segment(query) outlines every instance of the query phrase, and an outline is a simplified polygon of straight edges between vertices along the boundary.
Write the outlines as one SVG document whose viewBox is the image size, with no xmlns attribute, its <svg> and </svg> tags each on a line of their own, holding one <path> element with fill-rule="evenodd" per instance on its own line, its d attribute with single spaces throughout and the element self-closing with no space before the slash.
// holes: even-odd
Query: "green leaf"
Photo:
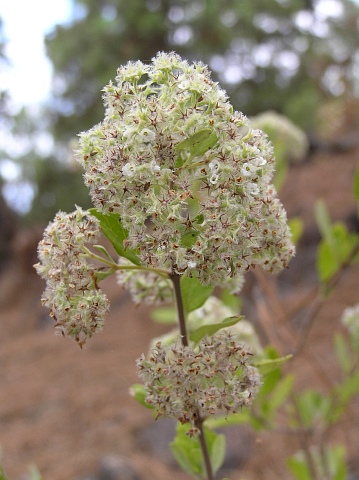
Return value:
<svg viewBox="0 0 359 480">
<path fill-rule="evenodd" d="M 203 214 L 199 214 L 194 218 L 194 222 L 198 224 L 202 224 L 204 220 L 204 218 L 205 218 Z"/>
<path fill-rule="evenodd" d="M 233 316 L 225 319 L 221 322 L 216 324 L 212 324 L 204 325 L 200 327 L 196 330 L 190 334 L 190 340 L 197 344 L 201 339 L 207 335 L 211 336 L 221 329 L 230 327 L 238 323 L 245 316 Z"/>
<path fill-rule="evenodd" d="M 0 480 L 8 480 L 8 478 L 5 473 L 5 472 L 0 464 Z"/>
<path fill-rule="evenodd" d="M 280 358 L 272 359 L 261 360 L 261 361 L 255 363 L 254 365 L 259 371 L 261 375 L 266 375 L 277 369 L 282 366 L 285 362 L 292 358 L 293 355 L 290 354 L 288 355 Z"/>
<path fill-rule="evenodd" d="M 264 428 L 268 429 L 268 425 L 275 425 L 277 411 L 283 404 L 285 402 L 292 391 L 294 382 L 294 376 L 289 375 L 282 377 L 278 368 L 278 370 L 272 372 L 264 377 L 264 382 L 257 396 L 255 404 L 256 409 L 260 414 L 250 418 L 250 422 L 253 428 L 260 430 Z"/>
<path fill-rule="evenodd" d="M 191 231 L 185 233 L 185 234 L 181 236 L 180 245 L 182 247 L 187 248 L 191 248 L 195 243 L 199 235 L 199 232 L 195 230 L 191 230 Z"/>
<path fill-rule="evenodd" d="M 348 344 L 345 340 L 343 334 L 336 334 L 334 337 L 334 345 L 336 356 L 338 360 L 342 370 L 345 373 L 349 373 L 352 363 L 349 347 L 348 349 Z"/>
<path fill-rule="evenodd" d="M 292 240 L 295 245 L 297 245 L 304 232 L 304 223 L 302 219 L 298 217 L 295 217 L 288 220 L 288 224 L 292 234 Z"/>
<path fill-rule="evenodd" d="M 29 470 L 29 472 L 30 480 L 42 480 L 43 478 L 41 474 L 36 465 L 30 465 Z"/>
<path fill-rule="evenodd" d="M 180 281 L 183 301 L 184 309 L 186 314 L 201 307 L 212 293 L 215 287 L 202 285 L 199 280 L 194 277 L 193 278 L 182 276 Z"/>
<path fill-rule="evenodd" d="M 208 442 L 209 446 L 209 450 L 211 463 L 214 474 L 217 472 L 224 462 L 226 449 L 226 440 L 224 434 L 217 434 L 205 428 L 206 434 L 206 439 L 208 439 L 209 433 L 214 434 L 213 441 Z"/>
<path fill-rule="evenodd" d="M 178 463 L 185 472 L 197 478 L 198 475 L 205 476 L 205 468 L 198 436 L 191 437 L 185 433 L 192 427 L 189 423 L 183 424 L 177 423 L 176 434 L 174 441 L 170 445 L 171 450 Z M 225 455 L 225 439 L 224 435 L 215 433 L 204 424 L 204 432 L 213 472 L 216 473 L 223 463 Z"/>
<path fill-rule="evenodd" d="M 188 150 L 191 158 L 202 155 L 205 153 L 217 143 L 218 139 L 216 134 L 213 130 L 209 128 L 205 128 L 196 132 L 190 137 L 183 140 L 176 145 L 175 149 L 181 151 Z"/>
<path fill-rule="evenodd" d="M 104 256 L 105 257 L 109 260 L 115 264 L 115 263 L 111 256 L 103 245 L 93 245 L 93 248 L 96 249 L 101 252 Z"/>
<path fill-rule="evenodd" d="M 242 307 L 242 303 L 241 299 L 237 294 L 233 294 L 227 289 L 222 289 L 220 298 L 224 304 L 230 308 L 233 312 L 238 312 L 240 311 Z"/>
<path fill-rule="evenodd" d="M 226 427 L 230 425 L 241 425 L 249 423 L 251 414 L 251 410 L 247 408 L 238 413 L 226 416 L 222 416 L 211 418 L 206 419 L 206 425 L 211 428 L 214 429 Z"/>
<path fill-rule="evenodd" d="M 317 260 L 316 260 L 319 277 L 322 282 L 326 282 L 337 272 L 341 265 L 337 261 L 332 252 L 332 250 L 327 242 L 320 242 L 317 253 Z"/>
<path fill-rule="evenodd" d="M 323 239 L 330 241 L 331 235 L 331 227 L 332 227 L 330 218 L 325 202 L 322 200 L 318 200 L 315 205 L 315 219 L 321 235 Z"/>
<path fill-rule="evenodd" d="M 330 419 L 330 415 L 332 404 L 331 398 L 314 389 L 308 389 L 296 397 L 296 403 L 299 415 L 302 421 L 302 425 L 308 428 L 318 426 L 318 424 L 323 425 L 327 424 L 327 419 Z"/>
<path fill-rule="evenodd" d="M 287 375 L 278 382 L 274 390 L 271 395 L 269 400 L 271 409 L 273 413 L 286 401 L 292 391 L 294 383 L 294 375 Z"/>
<path fill-rule="evenodd" d="M 328 448 L 327 459 L 328 464 L 333 476 L 333 480 L 346 480 L 347 478 L 346 454 L 345 448 L 340 445 L 335 446 L 330 448 Z"/>
<path fill-rule="evenodd" d="M 150 312 L 151 319 L 160 324 L 176 324 L 177 322 L 177 312 L 175 308 L 171 307 L 162 307 L 154 309 Z"/>
<path fill-rule="evenodd" d="M 319 244 L 317 256 L 317 269 L 321 281 L 326 282 L 336 273 L 347 260 L 356 246 L 359 240 L 358 234 L 350 233 L 345 225 L 340 222 L 336 222 L 331 228 L 329 233 L 327 233 L 327 239 L 325 239 Z"/>
<path fill-rule="evenodd" d="M 353 374 L 346 378 L 341 384 L 337 386 L 336 390 L 338 394 L 342 404 L 350 401 L 353 396 L 359 392 L 359 368 L 353 372 Z"/>
<path fill-rule="evenodd" d="M 145 400 L 147 396 L 147 393 L 144 385 L 142 384 L 133 384 L 131 388 L 131 396 L 138 402 L 142 405 L 149 409 L 153 409 L 154 407 L 153 406 L 148 404 Z"/>
<path fill-rule="evenodd" d="M 291 457 L 287 460 L 287 464 L 289 469 L 295 478 L 295 479 L 300 480 L 313 480 L 310 471 L 309 467 L 306 462 L 305 459 L 296 455 L 296 456 Z"/>
<path fill-rule="evenodd" d="M 201 450 L 198 438 L 190 437 L 185 433 L 191 428 L 191 425 L 187 423 L 182 425 L 178 422 L 176 431 L 176 435 L 173 442 L 170 443 L 170 448 L 175 458 L 180 466 L 187 474 L 192 475 L 195 479 L 200 474 L 204 473 L 204 468 L 202 459 Z"/>
<path fill-rule="evenodd" d="M 138 257 L 138 251 L 133 249 L 125 248 L 122 242 L 128 237 L 128 233 L 126 229 L 122 226 L 119 214 L 115 213 L 103 214 L 94 208 L 93 208 L 89 210 L 90 214 L 97 218 L 100 222 L 101 229 L 106 238 L 110 241 L 114 248 L 117 253 L 122 257 L 126 258 L 136 265 L 140 265 L 140 261 Z"/>
<path fill-rule="evenodd" d="M 104 280 L 106 278 L 114 273 L 115 273 L 116 270 L 112 268 L 110 268 L 108 269 L 96 271 L 95 275 L 97 280 L 100 281 Z"/>
</svg>

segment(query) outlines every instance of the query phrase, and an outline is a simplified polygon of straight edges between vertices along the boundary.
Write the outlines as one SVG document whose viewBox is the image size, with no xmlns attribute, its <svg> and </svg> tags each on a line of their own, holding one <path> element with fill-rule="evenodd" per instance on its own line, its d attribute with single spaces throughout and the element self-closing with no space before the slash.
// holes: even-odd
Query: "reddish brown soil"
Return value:
<svg viewBox="0 0 359 480">
<path fill-rule="evenodd" d="M 166 330 L 152 323 L 145 308 L 135 308 L 126 294 L 118 290 L 112 279 L 108 279 L 104 288 L 112 301 L 112 308 L 103 333 L 93 338 L 83 350 L 70 340 L 54 336 L 46 311 L 39 303 L 44 284 L 30 269 L 35 258 L 23 257 L 8 265 L 0 276 L 0 442 L 3 452 L 3 462 L 10 480 L 22 480 L 31 462 L 36 464 L 46 480 L 76 480 L 96 471 L 102 456 L 112 453 L 123 455 L 134 465 L 142 480 L 182 480 L 189 478 L 167 461 L 168 453 L 154 455 L 151 443 L 145 441 L 141 432 L 153 423 L 152 413 L 136 404 L 129 394 L 129 388 L 137 381 L 134 361 L 147 347 L 149 338 Z M 356 207 L 352 194 L 352 182 L 359 152 L 353 150 L 346 153 L 316 156 L 300 166 L 293 167 L 281 196 L 290 216 L 299 215 L 305 218 L 306 234 L 298 248 L 298 253 L 289 270 L 281 275 L 277 286 L 265 276 L 260 288 L 253 277 L 249 277 L 245 292 L 245 302 L 247 309 L 261 325 L 262 333 L 276 343 L 283 354 L 293 349 L 293 340 L 298 333 L 299 318 L 291 325 L 283 324 L 278 316 L 281 310 L 289 310 L 315 285 L 316 278 L 314 266 L 315 245 L 319 237 L 313 219 L 313 205 L 317 198 L 326 198 L 332 217 L 336 220 L 343 219 L 353 230 Z M 331 349 L 333 331 L 340 327 L 339 318 L 345 306 L 359 302 L 358 284 L 359 270 L 357 265 L 343 274 L 337 290 L 320 311 L 310 332 L 303 353 L 294 359 L 288 367 L 296 372 L 298 388 L 305 386 L 328 388 L 327 381 L 337 375 L 336 363 Z M 229 473 L 231 480 L 275 480 L 289 478 L 283 458 L 297 449 L 299 439 L 284 433 L 249 433 L 245 428 L 240 435 L 245 438 L 245 461 Z M 351 412 L 332 433 L 334 442 L 348 445 L 350 458 L 354 459 L 358 448 L 359 402 L 357 398 L 351 406 Z M 268 305 L 261 293 L 263 288 L 279 288 L 281 301 Z M 161 433 L 152 442 L 160 443 Z M 243 455 L 243 445 L 237 455 Z M 19 232 L 20 238 L 29 233 Z M 232 443 L 232 455 L 236 448 Z"/>
</svg>

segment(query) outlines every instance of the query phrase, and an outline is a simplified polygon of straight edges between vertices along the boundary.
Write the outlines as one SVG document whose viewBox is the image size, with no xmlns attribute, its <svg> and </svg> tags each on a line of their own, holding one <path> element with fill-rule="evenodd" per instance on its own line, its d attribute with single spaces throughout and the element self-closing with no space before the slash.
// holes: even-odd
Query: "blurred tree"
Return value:
<svg viewBox="0 0 359 480">
<path fill-rule="evenodd" d="M 306 129 L 315 127 L 315 111 L 321 102 L 328 97 L 353 91 L 355 79 L 354 69 L 358 67 L 359 56 L 357 27 L 359 15 L 359 7 L 350 0 L 190 0 L 74 0 L 75 20 L 70 25 L 58 26 L 47 39 L 47 49 L 55 68 L 54 97 L 51 107 L 57 139 L 69 138 L 80 129 L 87 129 L 101 119 L 103 112 L 99 91 L 115 74 L 116 67 L 129 60 L 149 60 L 160 50 L 175 50 L 189 60 L 201 60 L 210 65 L 214 75 L 228 91 L 235 106 L 251 116 L 269 108 L 286 114 Z"/>
<path fill-rule="evenodd" d="M 22 111 L 13 122 L 17 136 L 31 138 L 30 146 L 18 160 L 23 166 L 23 177 L 32 183 L 34 197 L 31 211 L 26 215 L 29 221 L 40 218 L 47 221 L 57 209 L 67 209 L 74 202 L 87 206 L 88 197 L 81 181 L 81 172 L 74 173 L 69 152 L 77 133 L 89 128 L 104 117 L 100 92 L 104 85 L 115 76 L 117 66 L 131 60 L 149 61 L 160 50 L 174 50 L 190 61 L 200 60 L 209 65 L 215 77 L 227 91 L 235 107 L 248 115 L 255 115 L 266 110 L 274 110 L 287 116 L 308 132 L 318 131 L 318 111 L 333 98 L 355 106 L 353 118 L 357 120 L 357 111 L 359 54 L 358 39 L 359 5 L 351 0 L 92 0 L 73 0 L 73 19 L 69 24 L 56 26 L 46 40 L 47 51 L 54 68 L 53 93 L 38 118 L 25 120 L 26 114 Z M 45 153 L 39 149 L 37 140 L 45 130 L 51 137 L 52 148 Z"/>
</svg>

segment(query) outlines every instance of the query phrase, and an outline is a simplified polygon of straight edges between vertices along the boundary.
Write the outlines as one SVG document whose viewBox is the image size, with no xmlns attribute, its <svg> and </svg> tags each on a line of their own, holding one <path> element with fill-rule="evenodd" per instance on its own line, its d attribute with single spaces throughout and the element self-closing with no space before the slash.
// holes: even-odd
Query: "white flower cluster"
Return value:
<svg viewBox="0 0 359 480">
<path fill-rule="evenodd" d="M 172 302 L 173 300 L 173 286 L 171 280 L 167 278 L 164 278 L 149 270 L 148 271 L 128 270 L 124 269 L 124 270 L 119 269 L 116 273 L 117 279 L 117 283 L 126 289 L 130 294 L 133 300 L 136 305 L 143 303 L 150 305 L 160 305 Z M 133 265 L 129 260 L 119 257 L 118 265 L 127 267 Z"/>
<path fill-rule="evenodd" d="M 139 375 L 144 382 L 147 392 L 146 403 L 155 407 L 158 416 L 168 416 L 177 418 L 182 423 L 190 422 L 195 428 L 197 419 L 204 419 L 212 415 L 227 415 L 240 411 L 243 406 L 249 406 L 254 398 L 260 385 L 260 375 L 256 368 L 247 364 L 249 354 L 242 345 L 236 343 L 229 333 L 220 333 L 208 338 L 202 339 L 196 348 L 176 344 L 165 348 L 159 341 L 147 361 L 143 355 L 137 361 Z"/>
<path fill-rule="evenodd" d="M 96 269 L 85 261 L 83 248 L 85 244 L 94 242 L 100 231 L 98 220 L 78 207 L 76 211 L 70 214 L 59 212 L 45 230 L 43 238 L 40 242 L 38 248 L 39 263 L 35 265 L 38 274 L 46 280 L 46 287 L 42 299 L 43 305 L 47 306 L 59 332 L 72 338 L 81 346 L 85 343 L 86 339 L 102 329 L 104 319 L 109 309 L 109 303 L 105 294 L 97 287 L 96 276 Z"/>
<path fill-rule="evenodd" d="M 244 271 L 258 264 L 271 272 L 286 267 L 294 252 L 285 212 L 271 183 L 274 162 L 272 148 L 262 131 L 252 128 L 248 120 L 242 113 L 234 111 L 224 91 L 211 80 L 207 67 L 200 63 L 190 65 L 174 53 L 159 53 L 148 66 L 138 61 L 119 68 L 115 83 L 111 83 L 104 88 L 105 117 L 102 123 L 81 134 L 80 148 L 76 156 L 85 169 L 85 182 L 88 186 L 95 206 L 103 213 L 115 212 L 120 214 L 122 224 L 128 231 L 127 247 L 138 249 L 143 266 L 165 269 L 177 274 L 195 275 L 202 283 L 223 284 L 230 278 L 239 279 Z"/>
<path fill-rule="evenodd" d="M 275 146 L 278 145 L 278 151 L 285 156 L 286 161 L 288 161 L 297 164 L 303 161 L 308 153 L 309 145 L 306 134 L 288 118 L 273 111 L 267 111 L 249 119 L 253 126 L 266 132 Z"/>
</svg>

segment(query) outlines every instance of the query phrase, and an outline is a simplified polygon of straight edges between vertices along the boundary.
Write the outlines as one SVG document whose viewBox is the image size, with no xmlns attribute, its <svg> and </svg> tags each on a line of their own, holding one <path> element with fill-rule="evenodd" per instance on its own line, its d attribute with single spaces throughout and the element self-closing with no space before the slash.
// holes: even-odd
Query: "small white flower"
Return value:
<svg viewBox="0 0 359 480">
<path fill-rule="evenodd" d="M 122 169 L 122 174 L 127 177 L 130 178 L 134 177 L 135 171 L 135 166 L 130 164 L 131 163 L 126 163 Z"/>
<path fill-rule="evenodd" d="M 150 164 L 151 172 L 153 173 L 160 172 L 160 167 L 156 162 L 155 160 L 152 160 Z"/>
<path fill-rule="evenodd" d="M 260 191 L 258 185 L 254 183 L 250 182 L 248 182 L 246 186 L 249 193 L 254 196 L 258 195 Z"/>
<path fill-rule="evenodd" d="M 123 138 L 127 140 L 130 140 L 134 134 L 135 133 L 135 129 L 131 127 L 127 128 L 126 128 L 123 133 Z"/>
<path fill-rule="evenodd" d="M 212 184 L 216 184 L 218 182 L 219 176 L 217 174 L 213 174 L 210 179 L 210 183 Z"/>
<path fill-rule="evenodd" d="M 215 159 L 216 160 L 212 160 L 209 164 L 209 167 L 213 174 L 214 173 L 215 173 L 219 171 L 219 167 L 220 167 L 219 161 Z"/>
<path fill-rule="evenodd" d="M 262 158 L 264 157 L 259 156 L 258 158 L 257 156 L 257 162 L 256 162 L 258 166 L 263 166 L 267 163 L 266 159 Z"/>
<path fill-rule="evenodd" d="M 188 264 L 188 268 L 193 269 L 197 266 L 197 263 L 194 261 L 189 261 Z"/>
<path fill-rule="evenodd" d="M 243 176 L 252 176 L 255 172 L 255 167 L 247 162 L 246 161 L 243 165 L 242 169 L 241 167 L 241 172 Z"/>
<path fill-rule="evenodd" d="M 147 128 L 144 128 L 139 134 L 138 136 L 140 141 L 144 143 L 150 143 L 154 140 L 156 136 L 154 132 L 151 130 Z"/>
</svg>

